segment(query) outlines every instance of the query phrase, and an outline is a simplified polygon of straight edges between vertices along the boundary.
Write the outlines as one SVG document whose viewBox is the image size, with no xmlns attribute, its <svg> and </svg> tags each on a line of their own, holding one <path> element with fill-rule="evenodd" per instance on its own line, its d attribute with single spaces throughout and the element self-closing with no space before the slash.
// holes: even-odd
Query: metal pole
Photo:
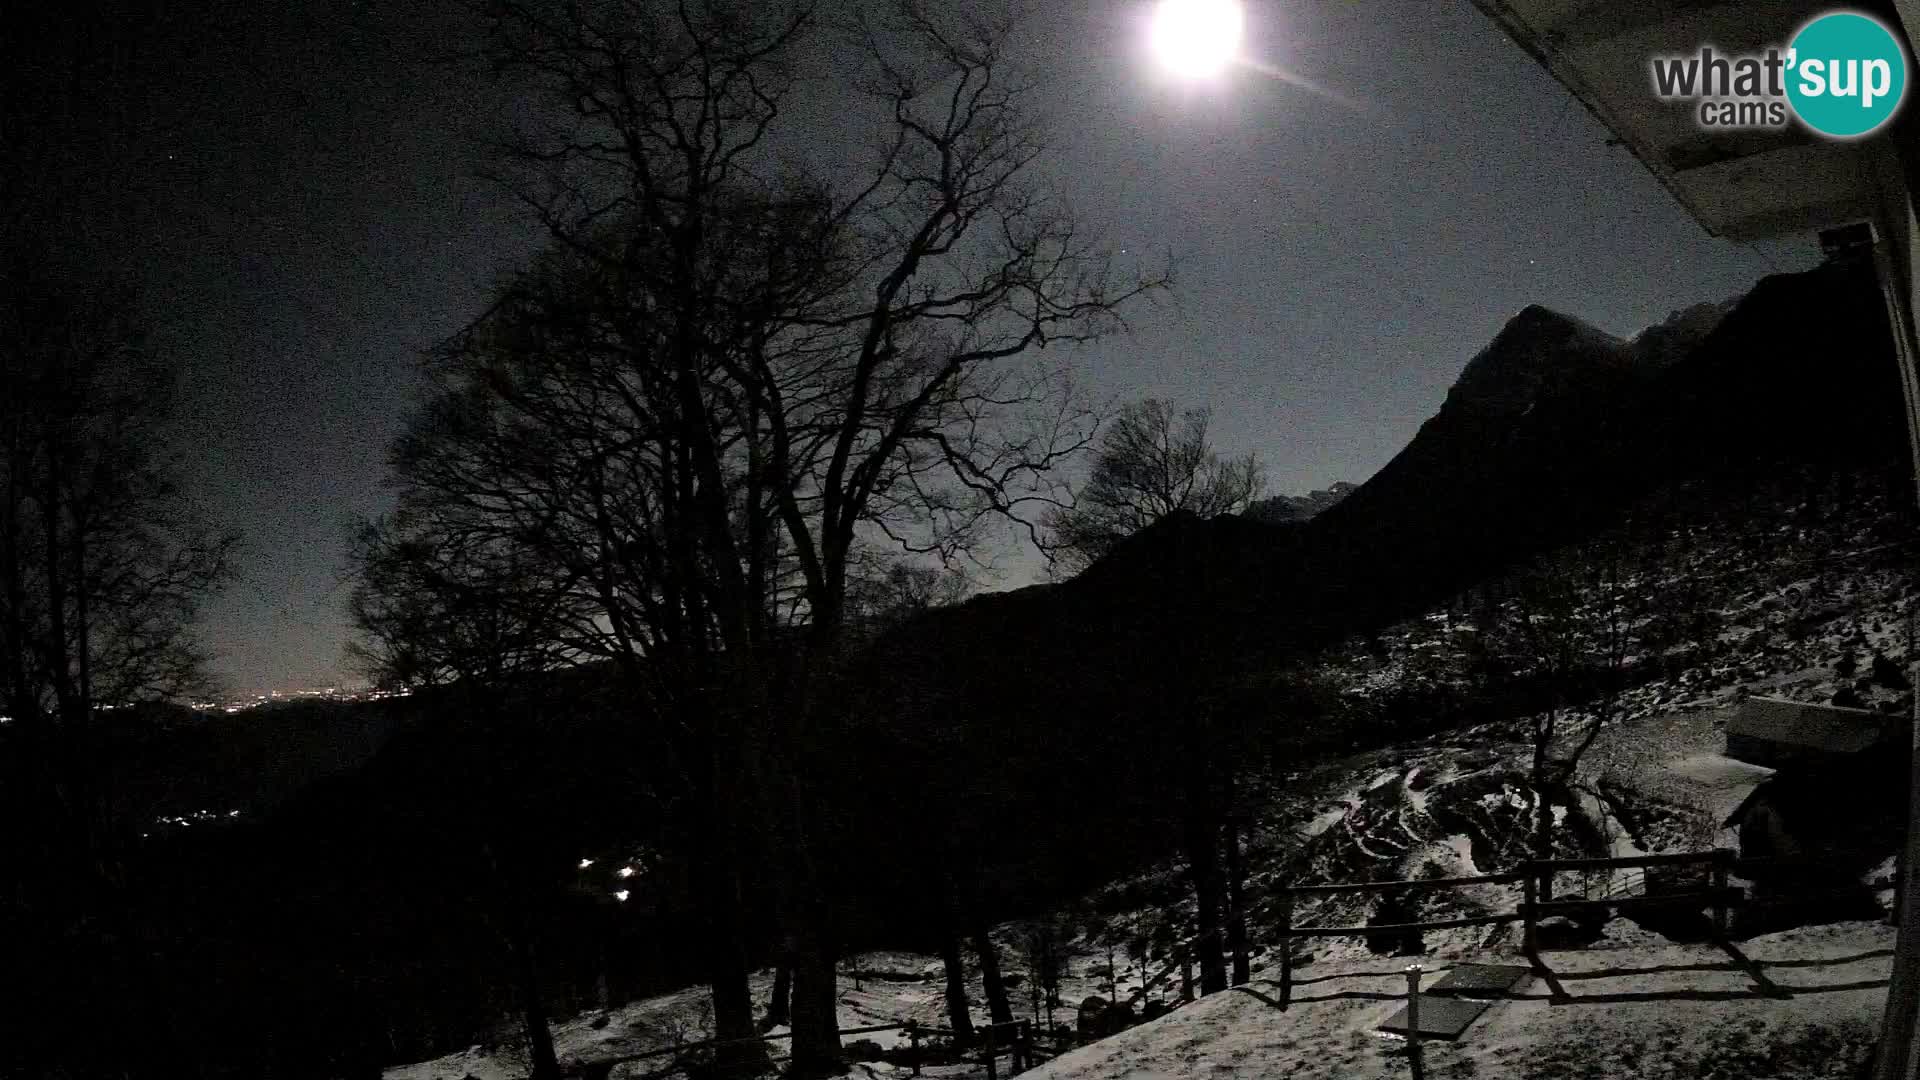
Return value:
<svg viewBox="0 0 1920 1080">
<path fill-rule="evenodd" d="M 1910 789 L 1908 795 L 1908 831 L 1901 859 L 1899 927 L 1880 1039 L 1872 1072 L 1873 1080 L 1895 1080 L 1914 1076 L 1915 1026 L 1920 1017 L 1920 906 L 1914 902 L 1915 890 L 1920 886 L 1920 698 L 1916 698 L 1915 711 L 1909 722 Z M 1920 490 L 1920 371 L 1916 370 L 1917 353 L 1912 305 L 1913 288 L 1915 220 L 1905 163 L 1891 151 L 1876 161 L 1881 210 L 1876 216 L 1873 256 L 1887 306 L 1908 421 L 1910 450 L 1914 460 L 1916 488 Z M 1894 266 L 1894 253 L 1901 254 L 1903 265 Z"/>
</svg>

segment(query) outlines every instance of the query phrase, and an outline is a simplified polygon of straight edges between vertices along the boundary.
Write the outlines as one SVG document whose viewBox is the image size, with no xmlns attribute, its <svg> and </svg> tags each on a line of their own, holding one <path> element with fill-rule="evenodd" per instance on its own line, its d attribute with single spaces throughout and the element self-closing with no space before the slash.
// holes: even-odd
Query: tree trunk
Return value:
<svg viewBox="0 0 1920 1080">
<path fill-rule="evenodd" d="M 1553 855 L 1553 797 L 1545 781 L 1534 785 L 1534 859 L 1551 859 Z M 1540 903 L 1550 903 L 1553 898 L 1553 874 L 1543 871 L 1540 875 Z"/>
<path fill-rule="evenodd" d="M 716 1064 L 724 1071 L 754 1072 L 764 1066 L 768 1058 L 764 1045 L 756 1041 L 758 1035 L 753 1022 L 753 1006 L 749 984 L 750 973 L 745 964 L 729 954 L 715 957 L 709 984 L 713 1008 L 715 1037 L 729 1044 L 716 1051 Z M 718 950 L 723 954 L 730 952 L 725 948 Z"/>
<path fill-rule="evenodd" d="M 945 999 L 950 1027 L 958 1044 L 973 1042 L 974 1034 L 966 988 L 966 974 L 957 936 L 947 932 L 942 939 L 941 952 L 945 976 Z"/>
<path fill-rule="evenodd" d="M 738 869 L 722 850 L 710 850 L 701 861 L 702 881 L 711 953 L 709 976 L 715 1038 L 727 1044 L 716 1051 L 716 1064 L 724 1071 L 754 1072 L 764 1068 L 768 1057 L 764 1045 L 755 1041 L 754 1010 L 749 983 L 750 975 L 741 920 Z M 713 849 L 722 849 L 728 845 L 714 844 Z"/>
<path fill-rule="evenodd" d="M 1190 801 L 1187 824 L 1187 843 L 1189 862 L 1195 890 L 1199 934 L 1194 943 L 1199 959 L 1201 993 L 1205 995 L 1221 991 L 1227 988 L 1227 973 L 1222 958 L 1222 909 L 1223 893 L 1218 853 L 1218 830 L 1201 809 Z"/>
<path fill-rule="evenodd" d="M 1535 830 L 1534 847 L 1536 858 L 1545 860 L 1552 858 L 1553 822 L 1552 800 L 1546 786 L 1543 782 L 1536 785 Z M 1540 874 L 1540 902 L 1551 902 L 1553 898 L 1553 875 L 1550 871 Z"/>
<path fill-rule="evenodd" d="M 1545 729 L 1535 732 L 1532 765 L 1532 783 L 1535 793 L 1533 850 L 1535 859 L 1548 860 L 1552 858 L 1553 820 L 1547 773 L 1547 750 L 1555 724 L 1550 712 Z M 1539 902 L 1550 902 L 1553 898 L 1553 874 L 1543 872 L 1540 876 Z"/>
<path fill-rule="evenodd" d="M 1236 986 L 1246 985 L 1251 979 L 1244 906 L 1243 872 L 1240 830 L 1238 820 L 1230 820 L 1226 826 L 1225 849 L 1227 864 L 1227 920 L 1226 935 L 1232 958 L 1232 984 Z"/>
<path fill-rule="evenodd" d="M 763 1030 L 789 1025 L 791 1018 L 790 1009 L 792 977 L 792 964 L 783 956 L 777 963 L 774 981 L 770 995 L 767 1012 L 762 1024 Z"/>
<path fill-rule="evenodd" d="M 839 1075 L 844 1070 L 837 1018 L 838 992 L 835 954 L 822 928 L 825 916 L 821 913 L 814 916 L 793 938 L 791 961 L 793 968 L 791 1013 L 793 1055 L 788 1075 L 796 1080 L 811 1080 Z"/>
<path fill-rule="evenodd" d="M 516 961 L 516 980 L 529 1048 L 531 1072 L 530 1080 L 558 1080 L 560 1074 L 548 1018 L 541 994 L 530 930 L 522 920 L 516 919 L 513 945 Z"/>
<path fill-rule="evenodd" d="M 791 800 L 792 813 L 769 822 L 777 832 L 782 918 L 787 927 L 788 962 L 791 967 L 790 1014 L 792 1056 L 787 1075 L 798 1080 L 840 1075 L 844 1069 L 837 1014 L 839 998 L 833 898 L 820 866 L 810 823 L 814 820 L 812 804 L 802 778 L 789 767 L 777 779 Z"/>
<path fill-rule="evenodd" d="M 749 752 L 749 716 L 739 702 L 721 693 L 691 703 L 693 721 L 708 727 L 707 764 L 711 772 L 703 791 L 701 855 L 695 862 L 700 895 L 704 903 L 711 953 L 709 975 L 715 1039 L 723 1043 L 715 1052 L 715 1067 L 724 1075 L 747 1075 L 764 1071 L 768 1061 L 767 1047 L 758 1039 L 749 980 L 751 972 L 746 939 L 746 908 L 741 867 L 748 854 L 749 830 L 765 826 L 759 805 L 752 797 L 753 772 Z"/>
<path fill-rule="evenodd" d="M 976 931 L 973 937 L 982 977 L 984 994 L 987 1000 L 992 1020 L 996 1024 L 1010 1024 L 1014 1019 L 1007 993 L 1001 975 L 997 951 L 987 929 L 983 928 Z"/>
<path fill-rule="evenodd" d="M 1030 997 L 1033 1012 L 1032 1019 L 1036 1028 L 1041 1024 L 1041 1015 L 1042 993 L 1041 982 L 1036 972 L 1030 972 L 1028 981 Z"/>
</svg>

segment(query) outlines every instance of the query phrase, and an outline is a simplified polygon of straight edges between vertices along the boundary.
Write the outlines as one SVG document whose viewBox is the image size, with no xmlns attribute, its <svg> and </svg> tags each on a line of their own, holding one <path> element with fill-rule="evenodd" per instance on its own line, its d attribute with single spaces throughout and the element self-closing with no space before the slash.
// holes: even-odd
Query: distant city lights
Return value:
<svg viewBox="0 0 1920 1080">
<path fill-rule="evenodd" d="M 230 809 L 223 814 L 205 809 L 200 809 L 184 815 L 159 815 L 153 820 L 157 825 L 174 828 L 182 828 L 194 825 L 222 821 L 231 821 L 240 817 L 243 811 L 239 809 Z M 150 834 L 142 832 L 143 837 Z"/>
<path fill-rule="evenodd" d="M 578 870 L 584 870 L 588 869 L 594 865 L 595 860 L 588 858 L 582 858 L 577 865 Z"/>
<path fill-rule="evenodd" d="M 613 894 L 618 901 L 623 902 L 627 901 L 630 895 L 629 890 L 622 889 L 614 892 Z"/>
<path fill-rule="evenodd" d="M 204 712 L 238 713 L 262 706 L 309 700 L 321 700 L 343 702 L 375 701 L 410 696 L 411 689 L 384 690 L 365 687 L 335 687 L 313 689 L 276 690 L 248 697 L 218 701 L 200 701 L 188 703 L 194 710 Z"/>
<path fill-rule="evenodd" d="M 617 872 L 617 876 L 623 878 L 630 878 L 634 876 L 636 872 L 632 866 L 623 866 Z"/>
</svg>

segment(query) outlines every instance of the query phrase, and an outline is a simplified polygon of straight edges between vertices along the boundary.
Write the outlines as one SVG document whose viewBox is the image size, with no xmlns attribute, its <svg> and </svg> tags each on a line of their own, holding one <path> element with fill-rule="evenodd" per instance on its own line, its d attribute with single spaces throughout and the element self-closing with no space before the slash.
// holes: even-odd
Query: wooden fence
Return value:
<svg viewBox="0 0 1920 1080">
<path fill-rule="evenodd" d="M 1545 917 L 1606 909 L 1698 903 L 1713 908 L 1715 933 L 1725 939 L 1729 906 L 1741 899 L 1739 891 L 1729 887 L 1727 879 L 1736 854 L 1727 848 L 1701 852 L 1621 857 L 1529 861 L 1506 873 L 1475 876 L 1283 887 L 1278 892 L 1281 1007 L 1289 1005 L 1293 979 L 1292 940 L 1301 937 L 1369 936 L 1523 922 L 1523 950 L 1531 955 L 1537 948 L 1537 923 Z M 1523 900 L 1515 911 L 1460 918 L 1357 926 L 1294 926 L 1294 901 L 1302 897 L 1507 884 L 1519 882 L 1523 887 Z M 1541 882 L 1560 872 L 1591 872 L 1701 864 L 1709 867 L 1711 884 L 1703 889 L 1590 899 L 1539 901 Z"/>
<path fill-rule="evenodd" d="M 1385 935 L 1523 922 L 1523 950 L 1530 954 L 1537 949 L 1537 921 L 1548 916 L 1606 909 L 1696 903 L 1713 908 L 1715 933 L 1726 937 L 1729 907 L 1741 899 L 1740 891 L 1727 885 L 1736 854 L 1727 848 L 1701 852 L 1620 857 L 1528 861 L 1508 872 L 1476 876 L 1273 887 L 1271 900 L 1279 915 L 1280 993 L 1282 1009 L 1290 1004 L 1293 977 L 1292 944 L 1295 938 Z M 1523 900 L 1515 911 L 1459 918 L 1354 926 L 1296 926 L 1293 922 L 1295 899 L 1341 894 L 1398 892 L 1518 883 L 1523 886 Z M 1710 885 L 1701 889 L 1588 899 L 1539 901 L 1541 882 L 1555 874 L 1704 864 L 1709 869 Z M 1009 1076 L 1034 1066 L 1031 1020 L 983 1025 L 982 1056 L 989 1080 L 997 1080 L 997 1058 L 1003 1053 L 1010 1055 Z M 665 1047 L 639 1054 L 572 1066 L 566 1074 L 592 1080 L 606 1076 L 614 1065 L 668 1055 L 693 1053 L 748 1043 L 774 1041 L 791 1037 L 786 1033 L 730 1042 L 714 1040 Z M 900 1030 L 907 1034 L 912 1073 L 920 1076 L 922 1037 L 953 1036 L 954 1031 L 904 1021 L 840 1030 L 841 1037 Z M 1219 939 L 1225 928 L 1214 928 L 1179 943 L 1170 951 L 1168 964 L 1129 997 L 1129 1007 L 1192 955 L 1193 949 Z"/>
</svg>

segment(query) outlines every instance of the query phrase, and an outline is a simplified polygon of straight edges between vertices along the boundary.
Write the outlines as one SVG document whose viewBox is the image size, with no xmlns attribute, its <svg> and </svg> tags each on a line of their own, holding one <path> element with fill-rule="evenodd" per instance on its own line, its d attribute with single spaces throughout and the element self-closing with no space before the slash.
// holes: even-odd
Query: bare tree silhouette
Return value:
<svg viewBox="0 0 1920 1080">
<path fill-rule="evenodd" d="M 496 173 L 554 237 L 549 251 L 505 289 L 489 314 L 435 357 L 441 393 L 395 451 L 403 502 L 435 508 L 398 525 L 409 541 L 432 548 L 443 531 L 522 546 L 568 587 L 548 603 L 564 653 L 613 659 L 653 715 L 671 719 L 705 822 L 698 838 L 719 945 L 714 981 L 717 1033 L 725 1040 L 753 1034 L 737 921 L 743 856 L 756 843 L 769 852 L 792 977 L 794 1071 L 819 1076 L 838 1069 L 832 888 L 822 875 L 825 835 L 802 760 L 832 720 L 819 703 L 819 677 L 842 651 L 860 545 L 878 540 L 949 561 L 968 551 L 995 517 L 1037 528 L 1030 510 L 1058 502 L 1053 466 L 1087 445 L 1089 417 L 1058 363 L 1040 363 L 1033 351 L 1117 332 L 1123 306 L 1166 285 L 1166 276 L 1123 275 L 1033 174 L 1046 144 L 1003 49 L 1011 28 L 902 1 L 869 20 L 828 28 L 810 4 L 689 3 L 668 8 L 510 1 L 489 4 L 485 57 L 535 90 L 537 119 L 508 139 Z M 858 182 L 774 172 L 761 143 L 785 118 L 790 59 L 800 46 L 843 49 L 886 136 Z"/>
<path fill-rule="evenodd" d="M 152 1036 L 164 1058 L 164 1024 L 138 1015 L 157 998 L 157 988 L 142 986 L 143 954 L 129 923 L 128 877 L 135 834 L 116 793 L 101 781 L 114 751 L 109 709 L 182 697 L 207 687 L 203 656 L 190 633 L 202 601 L 227 579 L 236 538 L 209 529 L 178 490 L 176 463 L 161 452 L 170 373 L 149 344 L 146 325 L 130 292 L 61 268 L 44 247 L 24 240 L 0 264 L 0 710 L 11 868 L 17 885 L 1 902 L 19 919 L 22 973 L 48 1011 L 79 1010 L 108 984 L 127 1029 Z M 52 1016 L 0 1054 L 72 1053 L 73 1045 L 41 1046 L 61 1024 Z"/>
<path fill-rule="evenodd" d="M 1047 548 L 1066 569 L 1079 570 L 1092 563 L 1125 538 L 1173 514 L 1183 511 L 1204 518 L 1246 511 L 1264 490 L 1264 477 L 1256 455 L 1223 461 L 1208 442 L 1210 408 L 1194 408 L 1178 414 L 1170 402 L 1150 399 L 1125 406 L 1102 434 L 1093 470 L 1070 507 L 1053 508 L 1047 515 Z"/>
</svg>

